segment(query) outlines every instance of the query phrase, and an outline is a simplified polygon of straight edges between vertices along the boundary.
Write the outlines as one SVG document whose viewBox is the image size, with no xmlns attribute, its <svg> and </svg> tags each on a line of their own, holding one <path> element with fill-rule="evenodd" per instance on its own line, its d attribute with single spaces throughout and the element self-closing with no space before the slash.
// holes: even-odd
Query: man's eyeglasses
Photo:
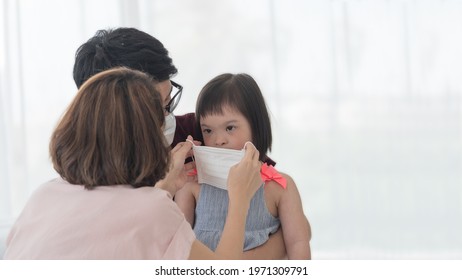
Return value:
<svg viewBox="0 0 462 280">
<path fill-rule="evenodd" d="M 171 113 L 172 113 L 177 106 L 181 98 L 183 87 L 175 82 L 173 81 L 171 81 L 172 87 L 170 94 L 171 95 L 173 94 L 170 101 L 169 102 L 165 107 L 166 112 Z"/>
</svg>

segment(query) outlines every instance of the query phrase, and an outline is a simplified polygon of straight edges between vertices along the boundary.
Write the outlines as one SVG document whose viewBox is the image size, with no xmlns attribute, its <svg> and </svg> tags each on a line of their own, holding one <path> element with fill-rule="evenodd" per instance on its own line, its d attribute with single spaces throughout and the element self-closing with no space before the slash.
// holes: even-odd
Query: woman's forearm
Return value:
<svg viewBox="0 0 462 280">
<path fill-rule="evenodd" d="M 234 205 L 230 202 L 227 218 L 220 241 L 217 247 L 215 252 L 220 256 L 227 259 L 243 259 L 243 251 L 244 243 L 246 218 L 249 207 L 242 207 L 242 205 Z"/>
<path fill-rule="evenodd" d="M 215 252 L 213 252 L 201 242 L 197 240 L 193 243 L 190 254 L 189 259 L 243 259 L 243 250 L 245 226 L 247 213 L 249 206 L 246 207 L 230 204 L 227 218 L 221 238 Z"/>
</svg>

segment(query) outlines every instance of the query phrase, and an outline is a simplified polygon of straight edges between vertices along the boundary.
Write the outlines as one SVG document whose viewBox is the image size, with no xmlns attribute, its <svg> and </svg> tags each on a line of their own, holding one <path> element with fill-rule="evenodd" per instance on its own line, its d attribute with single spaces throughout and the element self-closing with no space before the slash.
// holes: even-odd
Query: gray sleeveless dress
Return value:
<svg viewBox="0 0 462 280">
<path fill-rule="evenodd" d="M 207 184 L 201 184 L 199 199 L 196 205 L 194 230 L 196 238 L 208 246 L 211 250 L 215 251 L 221 237 L 227 215 L 228 205 L 228 195 L 227 191 Z M 280 225 L 280 220 L 271 215 L 267 209 L 264 197 L 264 185 L 263 183 L 254 196 L 251 201 L 246 223 L 244 247 L 244 251 L 260 246 L 269 239 L 269 235 L 276 232 Z"/>
</svg>

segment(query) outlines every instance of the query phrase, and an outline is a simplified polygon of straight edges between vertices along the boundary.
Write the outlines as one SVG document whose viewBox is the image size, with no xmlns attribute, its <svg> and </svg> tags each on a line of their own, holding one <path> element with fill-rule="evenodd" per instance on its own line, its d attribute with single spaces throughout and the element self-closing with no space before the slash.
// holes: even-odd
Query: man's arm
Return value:
<svg viewBox="0 0 462 280">
<path fill-rule="evenodd" d="M 258 247 L 244 252 L 244 259 L 253 260 L 267 260 L 286 259 L 287 255 L 285 246 L 284 242 L 283 233 L 280 227 L 277 232 L 271 235 L 270 236 L 268 241 Z"/>
</svg>

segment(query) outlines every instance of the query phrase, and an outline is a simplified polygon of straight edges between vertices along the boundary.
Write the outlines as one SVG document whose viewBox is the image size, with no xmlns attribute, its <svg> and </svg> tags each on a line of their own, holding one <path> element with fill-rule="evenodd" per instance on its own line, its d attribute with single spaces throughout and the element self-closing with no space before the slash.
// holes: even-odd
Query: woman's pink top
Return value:
<svg viewBox="0 0 462 280">
<path fill-rule="evenodd" d="M 180 209 L 176 206 L 169 193 L 161 189 L 151 187 L 133 188 L 129 186 L 103 186 L 87 191 L 83 186 L 73 185 L 61 179 L 56 179 L 46 183 L 37 189 L 31 197 L 12 229 L 7 239 L 7 248 L 3 259 L 187 259 L 195 236 L 193 231 Z"/>
</svg>

